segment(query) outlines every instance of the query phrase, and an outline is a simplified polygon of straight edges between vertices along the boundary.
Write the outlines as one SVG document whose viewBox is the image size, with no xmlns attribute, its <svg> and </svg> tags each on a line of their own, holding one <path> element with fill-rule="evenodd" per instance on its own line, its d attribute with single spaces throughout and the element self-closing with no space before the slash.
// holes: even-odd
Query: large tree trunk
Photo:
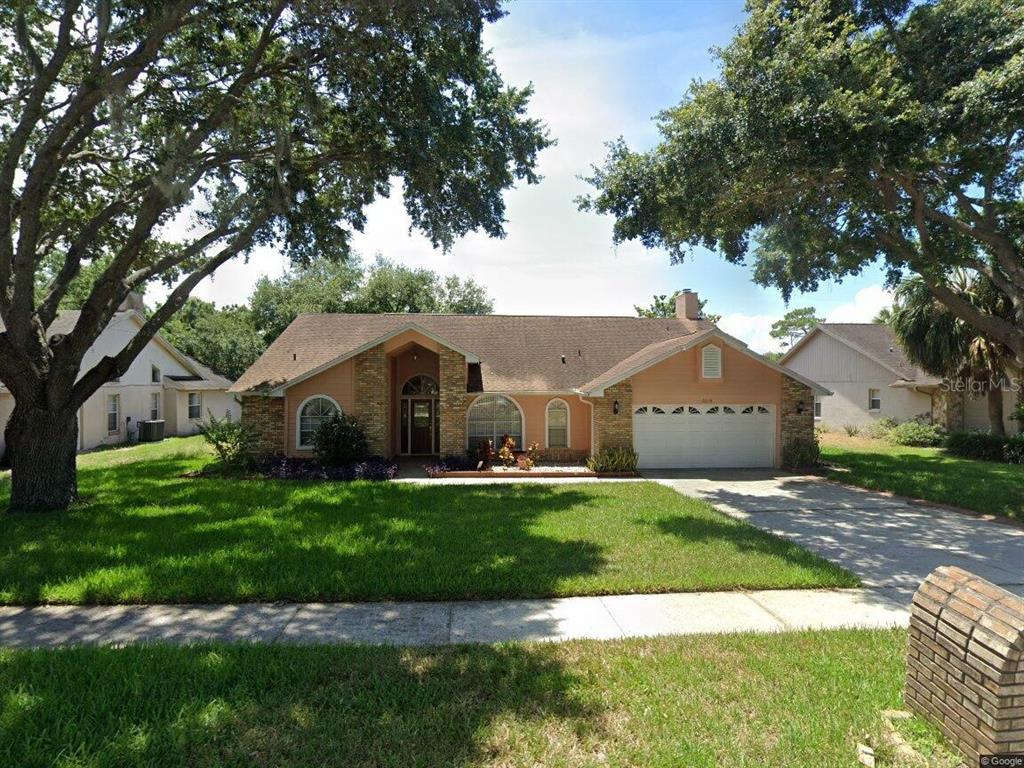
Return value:
<svg viewBox="0 0 1024 768">
<path fill-rule="evenodd" d="M 77 497 L 76 459 L 78 436 L 77 410 L 70 408 L 52 410 L 31 406 L 23 406 L 16 403 L 5 432 L 7 456 L 12 470 L 12 486 L 10 507 L 11 511 L 45 511 L 66 509 Z"/>
<path fill-rule="evenodd" d="M 993 434 L 1002 435 L 1006 435 L 1004 421 L 1003 393 L 1001 388 L 989 387 L 987 392 L 988 414 L 990 422 L 990 429 Z"/>
</svg>

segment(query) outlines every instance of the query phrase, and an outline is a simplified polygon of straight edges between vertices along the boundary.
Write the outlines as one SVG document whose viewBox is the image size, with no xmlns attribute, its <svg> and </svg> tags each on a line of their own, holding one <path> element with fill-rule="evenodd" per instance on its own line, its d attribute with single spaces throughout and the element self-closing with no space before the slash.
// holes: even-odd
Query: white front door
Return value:
<svg viewBox="0 0 1024 768">
<path fill-rule="evenodd" d="M 774 467 L 776 421 L 775 406 L 768 404 L 723 405 L 719 404 L 641 404 L 634 406 L 634 446 L 642 469 L 667 468 Z"/>
</svg>

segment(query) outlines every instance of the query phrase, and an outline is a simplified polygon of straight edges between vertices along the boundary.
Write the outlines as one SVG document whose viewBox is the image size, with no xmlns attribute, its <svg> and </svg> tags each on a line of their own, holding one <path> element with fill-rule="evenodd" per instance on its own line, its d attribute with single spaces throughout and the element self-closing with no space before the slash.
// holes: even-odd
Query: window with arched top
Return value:
<svg viewBox="0 0 1024 768">
<path fill-rule="evenodd" d="M 703 348 L 701 353 L 702 357 L 702 377 L 706 379 L 719 379 L 722 375 L 722 368 L 721 349 L 714 345 L 708 345 Z"/>
<path fill-rule="evenodd" d="M 438 396 L 439 392 L 439 388 L 437 382 L 433 377 L 423 374 L 411 377 L 404 385 L 402 391 L 402 395 L 419 396 Z"/>
<path fill-rule="evenodd" d="M 560 399 L 555 399 L 548 402 L 546 415 L 547 429 L 547 448 L 569 448 L 569 408 L 566 402 Z"/>
<path fill-rule="evenodd" d="M 319 426 L 332 417 L 341 414 L 341 408 L 333 399 L 322 395 L 315 395 L 308 398 L 301 403 L 298 410 L 296 443 L 296 447 L 300 449 L 313 449 L 313 440 Z"/>
<path fill-rule="evenodd" d="M 523 419 L 521 411 L 514 401 L 502 395 L 481 395 L 470 405 L 467 415 L 467 448 L 474 449 L 485 439 L 490 440 L 496 451 L 499 447 L 503 436 L 507 435 L 513 439 L 518 450 L 523 447 Z"/>
</svg>

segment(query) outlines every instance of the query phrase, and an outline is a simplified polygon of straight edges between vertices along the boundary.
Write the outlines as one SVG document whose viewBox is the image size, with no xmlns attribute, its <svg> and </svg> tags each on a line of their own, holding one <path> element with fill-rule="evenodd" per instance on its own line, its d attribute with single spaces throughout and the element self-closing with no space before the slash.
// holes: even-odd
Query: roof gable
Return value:
<svg viewBox="0 0 1024 768">
<path fill-rule="evenodd" d="M 889 326 L 881 323 L 823 323 L 816 326 L 802 338 L 781 358 L 780 362 L 784 365 L 801 351 L 814 335 L 820 333 L 826 335 L 881 366 L 894 375 L 900 381 L 932 381 L 934 378 L 921 370 L 908 360 Z"/>
<path fill-rule="evenodd" d="M 479 361 L 480 384 L 485 391 L 546 392 L 571 392 L 649 344 L 692 335 L 711 327 L 708 322 L 667 318 L 595 317 L 401 314 L 391 315 L 322 314 L 299 316 L 235 385 L 233 391 L 275 392 L 329 367 L 410 327 L 440 340 L 444 345 L 466 354 L 470 362 Z"/>
</svg>

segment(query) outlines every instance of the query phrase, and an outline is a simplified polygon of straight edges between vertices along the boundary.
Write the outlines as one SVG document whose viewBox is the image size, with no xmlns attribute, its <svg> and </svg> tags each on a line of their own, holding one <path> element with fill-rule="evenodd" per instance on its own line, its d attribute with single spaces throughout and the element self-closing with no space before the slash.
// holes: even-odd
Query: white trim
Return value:
<svg viewBox="0 0 1024 768">
<path fill-rule="evenodd" d="M 121 424 L 121 399 L 120 392 L 106 393 L 106 410 L 105 415 L 107 431 L 108 436 L 118 435 L 122 433 Z M 111 430 L 109 426 L 110 422 L 109 418 L 111 414 L 115 414 L 116 429 Z M 111 411 L 111 400 L 115 405 L 115 409 Z"/>
<path fill-rule="evenodd" d="M 203 390 L 192 390 L 186 392 L 186 420 L 193 422 L 201 421 L 203 417 Z M 193 418 L 190 414 L 190 399 L 193 394 L 199 395 L 199 416 Z"/>
<path fill-rule="evenodd" d="M 564 405 L 566 410 L 566 442 L 565 449 L 571 449 L 571 409 L 568 403 L 560 397 L 556 397 L 549 400 L 545 405 L 545 448 L 551 448 L 550 442 L 549 423 L 548 416 L 551 405 L 555 403 L 560 403 Z"/>
<path fill-rule="evenodd" d="M 272 396 L 280 396 L 289 388 L 366 351 L 380 345 L 401 334 L 410 331 L 416 332 L 447 348 L 464 356 L 467 363 L 480 363 L 479 357 L 457 346 L 413 322 L 409 322 L 352 350 L 342 354 L 296 377 L 273 388 L 268 392 Z"/>
<path fill-rule="evenodd" d="M 306 404 L 315 399 L 326 399 L 330 401 L 340 414 L 345 413 L 336 400 L 328 395 L 324 394 L 314 394 L 307 397 L 300 402 L 295 412 L 296 416 L 295 423 L 295 449 L 306 451 L 313 450 L 315 446 L 309 445 L 302 445 L 300 437 L 301 433 L 301 413 Z"/>
<path fill-rule="evenodd" d="M 704 346 L 700 349 L 701 359 L 701 378 L 707 380 L 721 380 L 724 378 L 722 349 L 717 345 L 712 343 Z M 706 357 L 709 350 L 714 350 L 718 357 L 717 362 L 717 375 L 708 375 L 708 361 Z"/>
<path fill-rule="evenodd" d="M 690 349 L 713 336 L 717 338 L 727 345 L 770 368 L 811 388 L 813 392 L 823 396 L 833 395 L 832 391 L 792 370 L 776 363 L 749 349 L 744 342 L 722 331 L 718 327 L 713 327 L 691 337 L 680 337 L 681 344 L 673 347 L 649 361 L 636 366 L 621 374 L 600 383 L 600 385 L 588 391 L 576 390 L 577 394 L 589 397 L 602 397 L 606 389 L 646 369 L 675 355 Z"/>
<path fill-rule="evenodd" d="M 500 392 L 484 392 L 477 395 L 466 407 L 465 413 L 464 446 L 469 450 L 468 440 L 469 436 L 469 412 L 473 405 L 483 397 L 503 397 L 509 400 L 516 406 L 520 416 L 522 433 L 520 437 L 523 445 L 516 447 L 520 450 L 525 450 L 524 446 L 528 445 L 526 431 L 526 421 L 524 412 L 522 406 L 515 399 L 512 395 Z M 500 449 L 498 445 L 495 450 Z"/>
</svg>

